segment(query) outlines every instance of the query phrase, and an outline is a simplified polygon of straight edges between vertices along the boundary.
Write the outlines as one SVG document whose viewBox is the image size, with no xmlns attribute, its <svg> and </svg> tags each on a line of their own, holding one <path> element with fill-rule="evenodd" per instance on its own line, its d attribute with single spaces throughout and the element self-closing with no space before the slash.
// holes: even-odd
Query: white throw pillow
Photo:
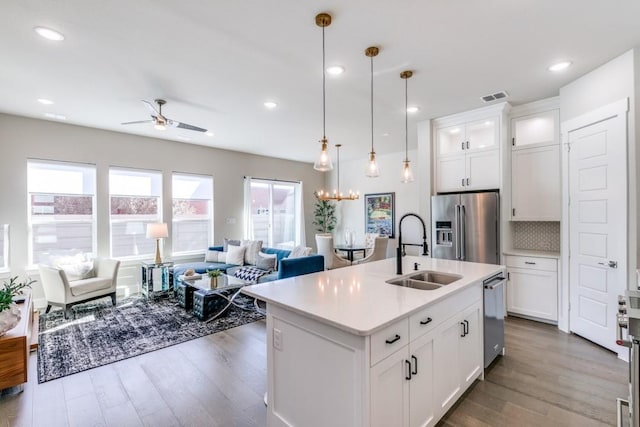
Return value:
<svg viewBox="0 0 640 427">
<path fill-rule="evenodd" d="M 226 253 L 218 251 L 214 250 L 207 250 L 206 254 L 205 255 L 205 262 L 219 262 L 219 254 L 224 253 L 225 260 L 226 258 Z"/>
<path fill-rule="evenodd" d="M 238 246 L 228 245 L 228 250 L 225 261 L 228 264 L 239 265 L 243 265 L 244 261 L 244 256 L 246 248 L 243 246 Z"/>
<path fill-rule="evenodd" d="M 71 256 L 66 256 L 58 257 L 51 263 L 64 271 L 69 281 L 75 281 L 95 277 L 94 260 L 87 255 L 82 253 Z"/>
<path fill-rule="evenodd" d="M 308 256 L 311 252 L 311 247 L 297 246 L 291 250 L 291 252 L 287 258 L 296 258 Z"/>
</svg>

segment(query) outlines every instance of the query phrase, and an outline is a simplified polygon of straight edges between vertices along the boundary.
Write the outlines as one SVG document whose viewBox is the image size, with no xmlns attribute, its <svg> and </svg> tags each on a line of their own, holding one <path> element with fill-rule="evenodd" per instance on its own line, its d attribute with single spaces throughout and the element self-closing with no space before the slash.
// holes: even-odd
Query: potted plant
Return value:
<svg viewBox="0 0 640 427">
<path fill-rule="evenodd" d="M 20 310 L 13 300 L 15 296 L 21 295 L 24 289 L 30 287 L 31 284 L 35 282 L 34 280 L 23 281 L 18 281 L 18 276 L 10 278 L 8 282 L 4 282 L 3 287 L 0 291 L 0 337 L 8 331 L 15 327 L 21 319 Z"/>
<path fill-rule="evenodd" d="M 207 275 L 210 279 L 210 284 L 212 289 L 217 288 L 218 284 L 218 279 L 222 274 L 221 270 L 220 269 L 217 269 L 213 270 L 207 270 Z"/>
<path fill-rule="evenodd" d="M 327 200 L 322 200 L 318 197 L 318 193 L 314 191 L 314 195 L 316 198 L 316 202 L 314 208 L 314 219 L 313 223 L 316 227 L 317 232 L 325 234 L 331 233 L 335 228 L 337 221 L 335 213 L 335 205 Z"/>
</svg>

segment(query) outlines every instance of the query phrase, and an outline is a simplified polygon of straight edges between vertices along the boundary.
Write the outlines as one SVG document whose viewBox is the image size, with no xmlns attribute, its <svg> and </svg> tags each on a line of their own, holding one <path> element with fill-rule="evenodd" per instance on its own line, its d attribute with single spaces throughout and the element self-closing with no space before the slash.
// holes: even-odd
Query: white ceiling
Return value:
<svg viewBox="0 0 640 427">
<path fill-rule="evenodd" d="M 177 136 L 190 137 L 192 143 L 310 162 L 319 149 L 318 141 L 322 136 L 321 83 L 321 29 L 315 25 L 315 14 L 328 11 L 334 22 L 326 30 L 327 65 L 342 64 L 347 70 L 341 77 L 327 77 L 327 134 L 330 144 L 343 143 L 342 158 L 366 157 L 370 147 L 369 62 L 363 51 L 372 44 L 381 47 L 375 61 L 375 148 L 380 154 L 404 149 L 404 83 L 398 74 L 407 68 L 415 71 L 409 82 L 409 104 L 420 105 L 420 112 L 410 116 L 410 148 L 415 146 L 415 122 L 483 106 L 480 96 L 506 89 L 513 105 L 556 95 L 562 86 L 640 43 L 640 2 L 633 0 L 359 0 L 343 1 L 257 0 L 227 1 L 188 0 L 3 0 L 0 33 L 0 112 L 42 118 L 46 111 L 67 116 L 67 123 L 180 141 Z M 170 118 L 213 130 L 215 137 L 178 129 L 159 131 L 147 124 L 124 126 L 120 122 L 149 119 L 141 99 L 152 101 L 157 97 L 168 100 L 163 112 Z M 63 32 L 67 40 L 56 43 L 41 38 L 32 30 L 36 26 L 46 26 Z M 561 74 L 548 73 L 547 66 L 560 59 L 572 59 L 573 67 Z M 267 99 L 279 103 L 271 112 L 262 106 Z M 55 100 L 51 107 L 38 104 L 37 97 Z"/>
</svg>

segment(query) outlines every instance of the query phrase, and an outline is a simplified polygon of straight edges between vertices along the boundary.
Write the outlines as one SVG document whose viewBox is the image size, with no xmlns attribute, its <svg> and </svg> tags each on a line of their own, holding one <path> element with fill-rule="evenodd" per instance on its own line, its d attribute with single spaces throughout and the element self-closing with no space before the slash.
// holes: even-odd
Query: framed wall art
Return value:
<svg viewBox="0 0 640 427">
<path fill-rule="evenodd" d="M 365 218 L 365 233 L 377 233 L 382 236 L 387 236 L 390 238 L 395 238 L 395 192 L 386 193 L 364 194 Z"/>
</svg>

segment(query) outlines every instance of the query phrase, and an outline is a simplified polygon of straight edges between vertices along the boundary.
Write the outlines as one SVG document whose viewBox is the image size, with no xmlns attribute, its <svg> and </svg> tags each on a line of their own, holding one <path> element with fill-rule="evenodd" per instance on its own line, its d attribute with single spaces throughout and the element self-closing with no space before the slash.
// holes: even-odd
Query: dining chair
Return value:
<svg viewBox="0 0 640 427">
<path fill-rule="evenodd" d="M 335 253 L 332 235 L 316 235 L 317 253 L 324 256 L 324 266 L 326 270 L 350 266 L 352 264 L 344 258 L 339 256 Z"/>
</svg>

